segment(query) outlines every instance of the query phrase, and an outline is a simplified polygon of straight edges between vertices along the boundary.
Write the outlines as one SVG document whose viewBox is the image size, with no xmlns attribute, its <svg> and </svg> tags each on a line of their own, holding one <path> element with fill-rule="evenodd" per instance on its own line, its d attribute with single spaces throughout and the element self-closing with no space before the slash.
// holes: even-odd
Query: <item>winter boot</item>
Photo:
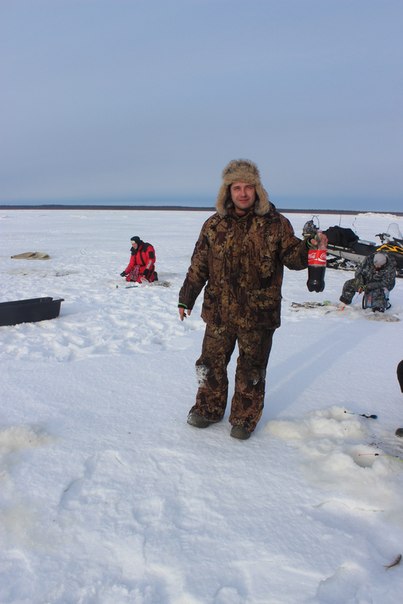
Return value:
<svg viewBox="0 0 403 604">
<path fill-rule="evenodd" d="M 251 435 L 251 432 L 249 431 L 244 427 L 239 425 L 234 425 L 236 426 L 233 426 L 230 433 L 231 437 L 243 440 L 249 439 Z"/>
<path fill-rule="evenodd" d="M 193 411 L 194 412 L 190 412 L 187 418 L 187 423 L 192 426 L 199 428 L 206 428 L 212 424 L 220 420 L 210 420 Z"/>
</svg>

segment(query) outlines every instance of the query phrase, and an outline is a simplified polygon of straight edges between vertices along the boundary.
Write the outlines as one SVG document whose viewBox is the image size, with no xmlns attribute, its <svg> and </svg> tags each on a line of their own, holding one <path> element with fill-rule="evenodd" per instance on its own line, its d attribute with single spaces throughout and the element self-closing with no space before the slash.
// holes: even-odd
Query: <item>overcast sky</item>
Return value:
<svg viewBox="0 0 403 604">
<path fill-rule="evenodd" d="M 144 198 L 214 202 L 223 167 L 233 158 L 246 157 L 258 163 L 264 185 L 277 206 L 403 211 L 403 0 L 0 0 L 0 203 L 33 201 L 61 203 L 69 201 L 140 202 Z"/>
</svg>

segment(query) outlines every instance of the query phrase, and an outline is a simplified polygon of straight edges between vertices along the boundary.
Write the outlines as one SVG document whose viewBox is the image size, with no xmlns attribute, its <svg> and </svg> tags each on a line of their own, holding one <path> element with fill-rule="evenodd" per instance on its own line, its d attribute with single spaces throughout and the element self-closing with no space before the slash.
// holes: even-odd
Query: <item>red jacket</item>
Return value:
<svg viewBox="0 0 403 604">
<path fill-rule="evenodd" d="M 141 282 L 144 277 L 150 282 L 157 280 L 157 275 L 155 268 L 156 257 L 154 248 L 151 244 L 141 241 L 136 250 L 131 247 L 131 258 L 124 272 L 126 275 L 126 281 L 134 281 Z"/>
</svg>

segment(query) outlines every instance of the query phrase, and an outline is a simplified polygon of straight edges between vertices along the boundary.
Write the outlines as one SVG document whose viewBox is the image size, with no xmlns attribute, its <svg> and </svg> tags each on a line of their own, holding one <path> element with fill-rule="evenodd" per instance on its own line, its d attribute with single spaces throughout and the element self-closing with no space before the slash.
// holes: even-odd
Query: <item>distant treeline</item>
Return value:
<svg viewBox="0 0 403 604">
<path fill-rule="evenodd" d="M 135 205 L 86 205 L 62 204 L 20 205 L 2 204 L 0 207 L 1 210 L 78 210 L 113 210 L 136 211 L 140 210 L 145 211 L 205 211 L 215 212 L 215 207 L 189 206 L 160 206 L 156 205 L 152 206 Z M 365 213 L 382 214 L 392 214 L 398 216 L 403 216 L 403 212 L 383 210 L 376 211 L 374 210 L 366 210 L 314 209 L 306 208 L 302 209 L 278 208 L 280 212 L 285 213 L 312 214 L 330 214 L 353 215 Z"/>
</svg>

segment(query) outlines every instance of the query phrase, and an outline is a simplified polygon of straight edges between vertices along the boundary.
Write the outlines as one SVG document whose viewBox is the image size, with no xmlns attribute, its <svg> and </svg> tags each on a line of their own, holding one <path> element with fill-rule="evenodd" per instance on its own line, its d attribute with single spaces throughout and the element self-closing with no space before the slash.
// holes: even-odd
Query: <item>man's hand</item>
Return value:
<svg viewBox="0 0 403 604">
<path fill-rule="evenodd" d="M 182 322 L 186 317 L 191 315 L 191 310 L 189 309 L 187 309 L 181 306 L 179 306 L 178 309 L 179 313 L 179 317 Z"/>
<path fill-rule="evenodd" d="M 320 249 L 327 249 L 328 239 L 326 235 L 321 231 L 319 229 L 316 234 L 314 238 L 310 239 L 309 243 L 311 247 L 317 248 Z"/>
</svg>

